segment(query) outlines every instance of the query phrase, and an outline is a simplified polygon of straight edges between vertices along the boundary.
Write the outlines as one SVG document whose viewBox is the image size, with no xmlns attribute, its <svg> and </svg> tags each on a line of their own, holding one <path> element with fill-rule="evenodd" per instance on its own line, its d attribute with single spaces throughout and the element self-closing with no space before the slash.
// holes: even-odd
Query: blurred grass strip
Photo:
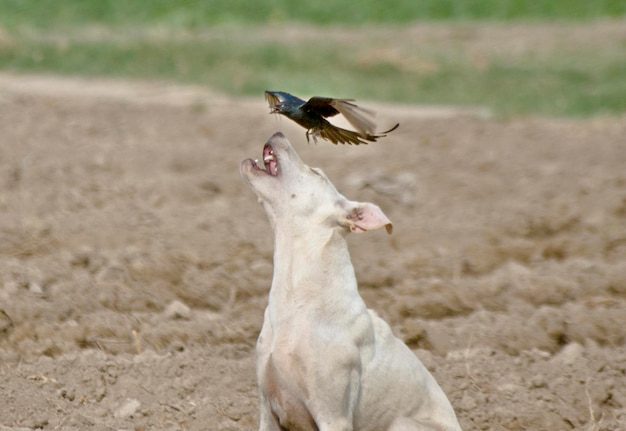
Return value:
<svg viewBox="0 0 626 431">
<path fill-rule="evenodd" d="M 626 35 L 623 19 L 578 21 L 626 14 L 626 0 L 539 0 L 532 2 L 517 0 L 396 0 L 392 5 L 378 1 L 346 2 L 337 0 L 292 2 L 285 0 L 258 0 L 252 8 L 247 0 L 149 0 L 0 0 L 0 70 L 169 80 L 203 84 L 230 94 L 258 95 L 270 87 L 306 96 L 312 94 L 424 104 L 451 104 L 487 106 L 504 115 L 528 114 L 578 116 L 626 113 Z M 489 19 L 503 22 L 471 21 Z M 558 23 L 544 22 L 556 18 Z"/>
<path fill-rule="evenodd" d="M 626 42 L 616 40 L 613 46 L 604 46 L 601 51 L 592 46 L 573 44 L 566 51 L 559 46 L 539 52 L 527 49 L 519 53 L 484 49 L 442 48 L 400 42 L 406 37 L 389 29 L 385 37 L 372 40 L 368 37 L 292 38 L 280 41 L 280 36 L 262 37 L 264 30 L 258 29 L 258 35 L 249 32 L 248 37 L 238 38 L 235 33 L 200 37 L 187 36 L 179 40 L 175 37 L 62 38 L 19 38 L 0 48 L 0 69 L 18 71 L 160 79 L 204 84 L 231 94 L 259 95 L 267 88 L 281 89 L 303 95 L 318 94 L 414 103 L 475 105 L 490 106 L 501 114 L 539 114 L 575 116 L 626 112 Z"/>
<path fill-rule="evenodd" d="M 310 1 L 264 0 L 162 0 L 0 0 L 0 24 L 9 27 L 27 24 L 40 29 L 45 29 L 96 24 L 118 27 L 161 25 L 170 28 L 203 28 L 224 24 L 259 24 L 297 21 L 319 25 L 336 24 L 392 24 L 438 20 L 496 20 L 585 20 L 606 17 L 618 17 L 626 14 L 626 2 L 621 0 L 395 0 L 389 3 L 378 0 L 361 0 L 357 2 L 348 2 L 341 0 Z"/>
</svg>

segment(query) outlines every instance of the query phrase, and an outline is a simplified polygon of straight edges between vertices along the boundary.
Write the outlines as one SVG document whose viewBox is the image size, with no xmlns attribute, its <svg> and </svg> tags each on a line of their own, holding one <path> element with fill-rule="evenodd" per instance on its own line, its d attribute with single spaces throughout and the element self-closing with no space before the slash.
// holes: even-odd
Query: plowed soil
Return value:
<svg viewBox="0 0 626 431">
<path fill-rule="evenodd" d="M 307 144 L 303 129 L 285 119 L 270 117 L 262 95 L 254 99 L 227 98 L 200 88 L 160 84 L 15 76 L 0 74 L 0 430 L 36 429 L 91 430 L 253 430 L 259 425 L 253 354 L 271 279 L 273 243 L 270 228 L 262 210 L 239 176 L 239 162 L 246 157 L 260 158 L 264 142 L 275 132 L 283 130 L 307 165 L 321 167 L 347 198 L 377 203 L 395 224 L 390 237 L 383 230 L 348 238 L 362 296 L 427 365 L 449 397 L 465 430 L 626 430 L 626 118 L 562 119 L 489 117 L 478 111 L 361 103 L 378 111 L 381 128 L 399 121 L 400 129 L 369 146 L 335 146 L 326 142 Z"/>
</svg>

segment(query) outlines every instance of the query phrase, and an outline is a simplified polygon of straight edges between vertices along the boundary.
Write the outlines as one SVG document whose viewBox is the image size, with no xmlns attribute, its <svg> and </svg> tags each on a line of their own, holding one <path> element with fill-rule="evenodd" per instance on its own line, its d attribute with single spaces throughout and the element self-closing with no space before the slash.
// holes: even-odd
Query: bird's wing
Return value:
<svg viewBox="0 0 626 431">
<path fill-rule="evenodd" d="M 315 96 L 317 97 L 312 97 L 303 105 L 301 109 L 306 112 L 314 113 L 320 115 L 324 117 L 331 117 L 336 115 L 340 113 L 333 105 L 333 103 L 336 99 L 325 97 L 319 97 Z"/>
<path fill-rule="evenodd" d="M 355 129 L 363 135 L 375 134 L 376 124 L 373 118 L 375 115 L 374 111 L 358 107 L 355 103 L 350 103 L 353 101 L 349 99 L 331 99 L 331 106 L 341 113 Z"/>
<path fill-rule="evenodd" d="M 311 97 L 302 107 L 303 110 L 316 113 L 325 117 L 330 117 L 341 113 L 351 125 L 362 135 L 371 134 L 375 133 L 376 124 L 372 118 L 376 115 L 373 111 L 362 108 L 353 103 L 353 99 L 338 99 L 323 97 Z"/>
</svg>

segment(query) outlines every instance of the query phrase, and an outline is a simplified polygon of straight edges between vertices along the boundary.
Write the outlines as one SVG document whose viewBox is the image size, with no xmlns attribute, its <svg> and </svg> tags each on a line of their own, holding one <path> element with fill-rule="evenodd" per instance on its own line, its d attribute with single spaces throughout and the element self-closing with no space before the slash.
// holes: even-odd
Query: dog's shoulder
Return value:
<svg viewBox="0 0 626 431">
<path fill-rule="evenodd" d="M 387 322 L 379 316 L 377 312 L 371 309 L 368 309 L 368 313 L 370 317 L 373 330 L 378 341 L 379 342 L 386 340 L 395 340 L 396 337 L 394 335 L 391 328 Z"/>
</svg>

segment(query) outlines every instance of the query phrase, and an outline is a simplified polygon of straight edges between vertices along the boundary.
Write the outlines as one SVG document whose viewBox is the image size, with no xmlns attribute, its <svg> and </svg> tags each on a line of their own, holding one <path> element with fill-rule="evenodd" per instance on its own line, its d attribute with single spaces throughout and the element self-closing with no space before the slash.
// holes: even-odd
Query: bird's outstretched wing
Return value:
<svg viewBox="0 0 626 431">
<path fill-rule="evenodd" d="M 353 103 L 354 99 L 338 99 L 323 97 L 311 97 L 302 107 L 302 109 L 317 113 L 325 117 L 330 117 L 341 113 L 351 125 L 362 135 L 374 134 L 376 125 L 373 119 L 375 113 L 370 110 L 362 108 Z"/>
<path fill-rule="evenodd" d="M 333 99 L 332 106 L 336 108 L 348 121 L 356 130 L 364 134 L 375 134 L 376 124 L 373 118 L 375 115 L 374 111 L 362 108 L 353 103 L 349 100 L 343 99 Z"/>
</svg>

